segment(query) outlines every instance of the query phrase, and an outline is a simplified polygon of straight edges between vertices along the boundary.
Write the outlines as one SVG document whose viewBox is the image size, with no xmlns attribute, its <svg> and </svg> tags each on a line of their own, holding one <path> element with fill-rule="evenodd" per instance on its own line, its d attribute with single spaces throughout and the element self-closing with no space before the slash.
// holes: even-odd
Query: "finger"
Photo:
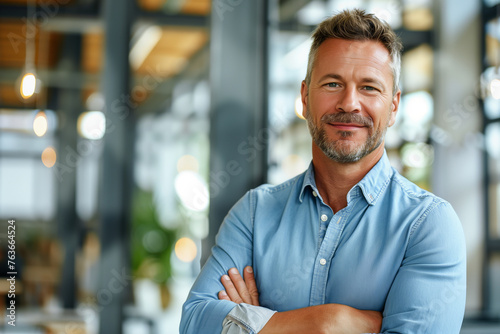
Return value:
<svg viewBox="0 0 500 334">
<path fill-rule="evenodd" d="M 225 290 L 223 290 L 219 292 L 218 295 L 219 300 L 227 300 L 231 301 L 231 300 L 227 294 Z"/>
<path fill-rule="evenodd" d="M 254 276 L 253 268 L 251 266 L 247 266 L 244 270 L 244 280 L 251 299 L 251 304 L 257 306 L 259 306 L 259 295 Z"/>
<path fill-rule="evenodd" d="M 232 301 L 239 304 L 244 302 L 240 296 L 230 277 L 227 275 L 223 275 L 221 278 L 221 282 L 223 285 L 225 289 L 226 293 L 231 301 Z"/>
<path fill-rule="evenodd" d="M 252 304 L 252 300 L 250 294 L 248 290 L 245 282 L 239 272 L 236 268 L 231 268 L 228 272 L 229 276 L 235 287 L 240 297 L 243 301 L 243 302 L 248 304 Z"/>
</svg>

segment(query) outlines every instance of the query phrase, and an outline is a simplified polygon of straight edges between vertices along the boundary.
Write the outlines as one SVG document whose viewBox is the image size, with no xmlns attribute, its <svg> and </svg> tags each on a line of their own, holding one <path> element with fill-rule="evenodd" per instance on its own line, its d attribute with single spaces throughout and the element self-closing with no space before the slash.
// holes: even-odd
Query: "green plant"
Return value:
<svg viewBox="0 0 500 334">
<path fill-rule="evenodd" d="M 153 198 L 153 193 L 137 189 L 134 193 L 132 213 L 132 229 L 131 233 L 132 253 L 132 270 L 135 278 L 148 278 L 158 283 L 165 283 L 172 275 L 171 256 L 176 240 L 176 231 L 162 227 L 159 221 Z"/>
</svg>

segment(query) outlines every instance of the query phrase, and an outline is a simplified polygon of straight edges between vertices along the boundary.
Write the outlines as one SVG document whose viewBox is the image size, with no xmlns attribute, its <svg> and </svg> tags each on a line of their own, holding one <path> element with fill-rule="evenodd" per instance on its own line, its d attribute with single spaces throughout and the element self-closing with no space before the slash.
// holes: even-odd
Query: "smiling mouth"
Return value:
<svg viewBox="0 0 500 334">
<path fill-rule="evenodd" d="M 345 131 L 351 131 L 367 127 L 365 125 L 354 123 L 340 123 L 336 122 L 334 123 L 327 123 L 330 125 L 340 130 Z"/>
</svg>

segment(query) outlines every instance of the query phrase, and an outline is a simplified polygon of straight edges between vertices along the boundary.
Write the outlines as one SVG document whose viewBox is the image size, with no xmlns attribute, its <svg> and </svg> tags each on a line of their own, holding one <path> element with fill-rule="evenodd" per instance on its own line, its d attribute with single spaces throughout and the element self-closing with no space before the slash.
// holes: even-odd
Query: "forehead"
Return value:
<svg viewBox="0 0 500 334">
<path fill-rule="evenodd" d="M 392 80 L 391 58 L 388 51 L 381 42 L 368 40 L 364 41 L 356 41 L 340 39 L 328 39 L 322 43 L 318 49 L 313 69 L 313 77 L 315 71 L 325 74 L 325 72 L 334 72 L 342 70 L 348 70 L 360 72 L 367 72 L 379 76 L 389 76 Z"/>
</svg>

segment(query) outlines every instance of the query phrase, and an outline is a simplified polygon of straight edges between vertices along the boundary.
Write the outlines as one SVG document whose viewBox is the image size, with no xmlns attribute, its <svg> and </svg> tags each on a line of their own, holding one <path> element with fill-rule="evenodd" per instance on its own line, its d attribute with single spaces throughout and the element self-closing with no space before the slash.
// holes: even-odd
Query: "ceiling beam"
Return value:
<svg viewBox="0 0 500 334">
<path fill-rule="evenodd" d="M 44 24 L 43 29 L 74 32 L 76 30 L 95 25 L 97 21 L 102 27 L 100 8 L 92 2 L 91 5 L 60 6 L 56 5 L 49 7 L 37 6 L 34 17 Z M 203 15 L 190 15 L 178 13 L 168 13 L 157 11 L 146 11 L 136 6 L 135 13 L 135 21 L 144 21 L 151 24 L 155 24 L 164 26 L 201 27 L 207 27 L 209 23 L 209 16 Z M 26 20 L 27 14 L 27 10 L 26 6 L 21 6 L 2 4 L 0 7 L 0 19 L 13 19 Z M 71 27 L 68 23 L 76 23 L 76 26 Z"/>
<path fill-rule="evenodd" d="M 162 12 L 152 12 L 140 10 L 136 18 L 136 23 L 146 23 L 159 25 L 164 26 L 194 27 L 196 28 L 201 27 L 208 27 L 209 21 L 209 16 L 199 15 L 173 14 L 166 13 Z"/>
<path fill-rule="evenodd" d="M 53 88 L 70 88 L 75 89 L 79 88 L 98 87 L 102 79 L 101 73 L 89 73 L 78 71 L 38 69 L 36 72 L 44 87 Z M 202 75 L 208 73 L 208 48 L 204 47 L 190 59 L 185 68 L 178 74 L 172 77 L 160 78 L 154 78 L 160 83 L 155 89 L 153 95 L 150 96 L 151 100 L 155 100 L 154 95 L 159 93 L 158 99 L 165 99 L 165 94 L 168 94 L 175 83 L 182 79 L 188 79 L 198 78 Z M 10 69 L 0 69 L 0 85 L 11 85 L 21 77 L 22 69 Z M 143 74 L 141 75 L 133 75 L 131 85 L 140 85 L 151 80 L 151 74 Z M 149 104 L 145 108 L 147 109 L 153 106 Z M 140 105 L 139 109 L 143 109 Z"/>
<path fill-rule="evenodd" d="M 73 5 L 61 5 L 56 1 L 48 2 L 45 4 L 40 4 L 36 6 L 34 13 L 34 17 L 39 20 L 43 20 L 52 19 L 58 16 L 96 17 L 99 16 L 100 10 L 99 1 L 94 0 L 92 1 L 80 1 Z M 27 5 L 0 4 L 0 19 L 26 19 L 27 15 Z"/>
<path fill-rule="evenodd" d="M 55 70 L 37 69 L 36 74 L 41 81 L 43 86 L 53 88 L 83 88 L 87 86 L 100 83 L 101 78 L 100 73 L 90 74 L 92 73 L 86 73 L 79 71 L 72 71 L 56 69 Z M 9 68 L 0 70 L 0 84 L 11 84 L 21 77 L 22 69 L 15 69 Z"/>
</svg>

